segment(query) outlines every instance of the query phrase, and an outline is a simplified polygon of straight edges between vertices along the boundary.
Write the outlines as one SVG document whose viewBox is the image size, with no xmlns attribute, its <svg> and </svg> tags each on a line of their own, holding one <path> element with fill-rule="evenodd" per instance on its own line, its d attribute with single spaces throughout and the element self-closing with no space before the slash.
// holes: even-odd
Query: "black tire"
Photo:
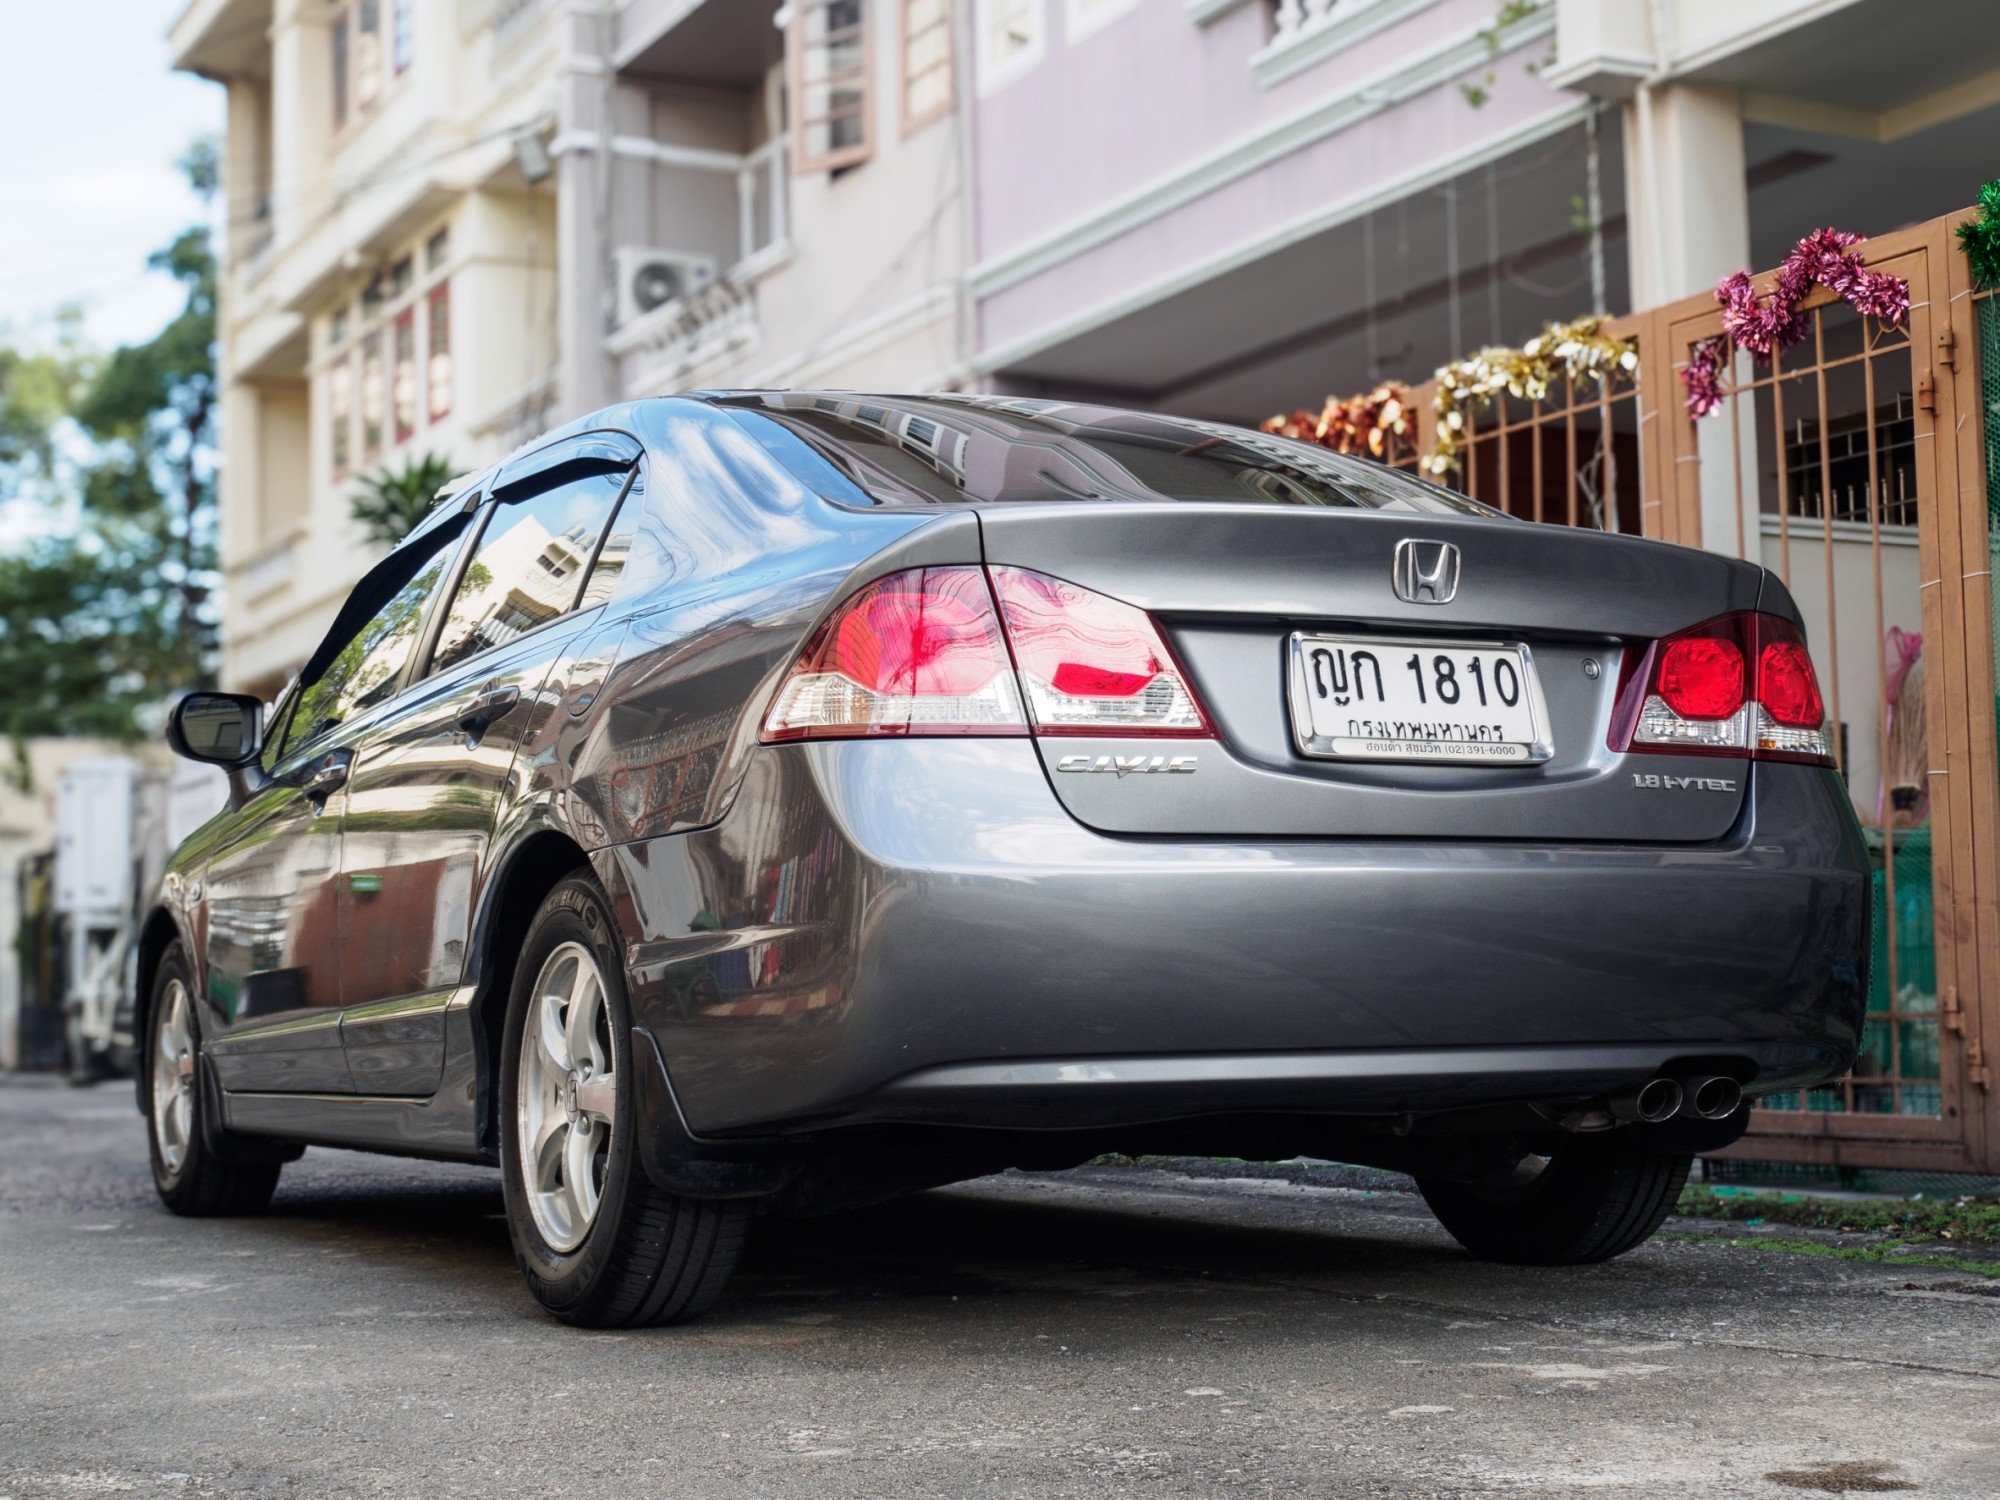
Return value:
<svg viewBox="0 0 2000 1500">
<path fill-rule="evenodd" d="M 1545 1160 L 1530 1156 L 1510 1178 L 1475 1184 L 1420 1176 L 1417 1185 L 1442 1226 L 1475 1257 L 1508 1264 L 1554 1266 L 1594 1263 L 1623 1254 L 1650 1238 L 1673 1208 L 1693 1162 L 1690 1155 L 1648 1153 L 1631 1143 L 1626 1130 L 1570 1136 Z"/>
<path fill-rule="evenodd" d="M 550 1314 L 569 1324 L 594 1329 L 685 1323 L 709 1309 L 720 1296 L 742 1250 L 751 1212 L 748 1201 L 695 1199 L 661 1191 L 644 1172 L 636 1148 L 637 1103 L 630 1012 L 616 932 L 608 901 L 594 880 L 582 874 L 565 879 L 546 898 L 529 928 L 514 975 L 500 1062 L 499 1108 L 505 1202 L 514 1249 L 530 1292 Z M 550 1214 L 545 1174 L 531 1183 L 523 1143 L 523 1057 L 531 1011 L 539 1018 L 545 969 L 555 985 L 579 948 L 593 960 L 602 1004 L 590 1033 L 613 1074 L 610 1125 L 576 1108 L 576 1080 L 602 1071 L 574 1057 L 562 1143 L 582 1124 L 597 1201 L 591 1217 L 552 1238 L 546 1231 Z M 543 1151 L 562 1157 L 567 1184 L 567 1151 L 550 1135 Z M 554 1069 L 537 1059 L 528 1065 L 540 1078 L 552 1077 Z M 530 1106 L 553 1120 L 553 1108 L 544 1101 Z"/>
<path fill-rule="evenodd" d="M 167 949 L 153 978 L 145 1044 L 149 1144 L 155 1184 L 161 1200 L 173 1214 L 190 1217 L 221 1217 L 256 1213 L 268 1205 L 279 1179 L 281 1162 L 228 1162 L 211 1139 L 204 1093 L 209 1077 L 200 1063 L 199 1005 L 195 1003 L 192 969 L 178 941 Z M 172 990 L 179 985 L 188 1045 L 168 1056 L 168 1027 L 172 1014 Z M 178 1135 L 173 1134 L 157 1083 L 163 1080 L 184 1091 L 186 1108 L 173 1113 L 184 1122 Z"/>
</svg>

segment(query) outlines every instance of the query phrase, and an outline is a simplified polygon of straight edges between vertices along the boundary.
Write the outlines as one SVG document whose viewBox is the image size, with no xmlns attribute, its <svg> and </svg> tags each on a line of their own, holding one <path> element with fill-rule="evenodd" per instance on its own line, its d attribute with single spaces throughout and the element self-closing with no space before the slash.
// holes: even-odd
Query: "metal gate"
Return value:
<svg viewBox="0 0 2000 1500">
<path fill-rule="evenodd" d="M 1909 281 L 1912 309 L 1905 328 L 1888 327 L 1820 290 L 1806 303 L 1811 331 L 1770 366 L 1725 346 L 1722 409 L 1697 422 L 1686 414 L 1679 373 L 1696 343 L 1721 336 L 1721 310 L 1708 295 L 1619 320 L 1605 330 L 1639 344 L 1638 378 L 1555 389 L 1543 403 L 1501 400 L 1472 427 L 1457 485 L 1520 517 L 1633 531 L 1760 561 L 1785 580 L 1801 610 L 1836 729 L 1838 764 L 1874 854 L 1875 938 L 1864 1049 L 1851 1076 L 1827 1087 L 1765 1100 L 1734 1156 L 1827 1165 L 1928 1170 L 2000 1171 L 2000 1119 L 1984 1039 L 2000 1037 L 2000 770 L 1995 748 L 1993 541 L 1988 485 L 2000 507 L 2000 303 L 1976 293 L 1950 235 L 1957 215 L 1865 243 L 1862 258 Z"/>
</svg>

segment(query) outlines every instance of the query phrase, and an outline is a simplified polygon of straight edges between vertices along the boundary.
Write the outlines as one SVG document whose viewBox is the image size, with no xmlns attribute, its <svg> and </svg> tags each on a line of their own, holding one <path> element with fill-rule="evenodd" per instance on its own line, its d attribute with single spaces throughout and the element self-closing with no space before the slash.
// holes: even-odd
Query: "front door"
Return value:
<svg viewBox="0 0 2000 1500">
<path fill-rule="evenodd" d="M 204 950 L 207 1006 L 204 1045 L 225 1091 L 348 1092 L 352 1089 L 338 1031 L 340 992 L 333 877 L 338 866 L 344 747 L 330 743 L 314 747 L 216 830 L 215 852 L 203 871 L 197 908 Z"/>
<path fill-rule="evenodd" d="M 359 747 L 394 717 L 433 598 L 445 576 L 467 518 L 441 515 L 374 568 L 357 586 L 274 720 L 263 763 L 272 780 L 220 828 L 196 907 L 204 949 L 209 1016 L 205 1042 L 223 1089 L 232 1091 L 353 1092 L 341 1029 L 345 957 L 341 940 L 336 875 L 341 867 L 342 826 Z"/>
<path fill-rule="evenodd" d="M 604 530 L 622 494 L 631 464 L 593 457 L 544 468 L 538 480 L 497 488 L 440 622 L 428 674 L 403 693 L 390 716 L 360 742 L 348 789 L 337 903 L 342 965 L 343 1038 L 356 1090 L 369 1095 L 428 1095 L 443 1072 L 446 1009 L 468 972 L 472 921 L 497 817 L 511 792 L 515 753 L 550 667 L 586 620 L 575 612 Z"/>
</svg>

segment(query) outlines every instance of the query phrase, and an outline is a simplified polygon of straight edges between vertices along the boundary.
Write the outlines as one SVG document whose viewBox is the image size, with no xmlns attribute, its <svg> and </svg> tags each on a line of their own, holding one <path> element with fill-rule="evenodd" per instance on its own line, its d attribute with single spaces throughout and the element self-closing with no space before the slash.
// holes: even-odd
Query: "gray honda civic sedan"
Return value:
<svg viewBox="0 0 2000 1500">
<path fill-rule="evenodd" d="M 556 1318 L 599 1328 L 689 1319 L 718 1297 L 753 1217 L 818 1213 L 1011 1167 L 1056 1170 L 1107 1152 L 1330 1158 L 1410 1171 L 1443 1225 L 1474 1255 L 1541 1266 L 1602 1260 L 1644 1242 L 1666 1215 L 1695 1155 L 1738 1139 L 1752 1099 L 1833 1079 L 1853 1061 L 1866 988 L 1868 868 L 1795 605 L 1756 565 L 1634 538 L 1520 522 L 1405 474 L 1278 437 L 1178 418 L 1040 400 L 704 391 L 610 408 L 538 440 L 449 494 L 359 584 L 277 703 L 204 692 L 179 703 L 169 733 L 180 753 L 229 768 L 231 804 L 176 853 L 145 931 L 138 970 L 139 1088 L 160 1196 L 185 1215 L 255 1211 L 308 1143 L 495 1164 L 527 1286 Z"/>
</svg>

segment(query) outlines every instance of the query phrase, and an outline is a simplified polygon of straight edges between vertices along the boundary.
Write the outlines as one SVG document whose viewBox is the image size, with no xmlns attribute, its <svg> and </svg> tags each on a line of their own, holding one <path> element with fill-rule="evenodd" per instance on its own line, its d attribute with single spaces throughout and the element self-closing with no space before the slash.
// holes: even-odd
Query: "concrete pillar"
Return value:
<svg viewBox="0 0 2000 1500">
<path fill-rule="evenodd" d="M 245 618 L 245 601 L 241 597 L 243 567 L 255 558 L 261 531 L 256 484 L 261 465 L 261 402 L 255 386 L 231 380 L 223 386 L 218 416 L 221 453 L 217 492 L 220 561 L 223 575 L 223 681 L 226 686 L 241 679 L 236 666 L 236 631 L 233 622 Z"/>
<path fill-rule="evenodd" d="M 271 30 L 272 60 L 271 184 L 277 243 L 283 247 L 306 230 L 323 207 L 330 189 L 326 152 L 332 129 L 332 68 L 329 26 L 321 8 L 304 0 L 275 0 Z"/>
<path fill-rule="evenodd" d="M 239 254 L 269 230 L 271 150 L 268 83 L 248 77 L 231 79 L 226 82 L 227 108 L 222 157 L 222 190 L 228 210 L 228 240 L 232 254 Z"/>
<path fill-rule="evenodd" d="M 557 200 L 556 252 L 559 383 L 554 415 L 558 422 L 583 415 L 618 398 L 606 349 L 609 246 L 606 242 L 609 140 L 612 124 L 607 106 L 612 91 L 608 60 L 610 16 L 585 0 L 566 9 L 559 23 L 567 34 L 556 50 L 564 60 L 558 79 L 557 141 L 562 145 L 555 177 Z"/>
<path fill-rule="evenodd" d="M 1676 83 L 1642 86 L 1625 109 L 1630 265 L 1634 308 L 1645 309 L 1709 292 L 1723 276 L 1751 266 L 1745 154 L 1740 96 L 1736 90 Z M 1700 466 L 1702 544 L 1705 549 L 1735 555 L 1738 525 L 1735 477 L 1739 457 L 1751 496 L 1745 549 L 1754 559 L 1758 548 L 1754 495 L 1757 470 L 1755 423 L 1745 421 L 1741 455 L 1734 451 L 1734 429 L 1725 411 L 1695 426 Z"/>
<path fill-rule="evenodd" d="M 1709 290 L 1723 275 L 1748 266 L 1750 244 L 1745 155 L 1740 94 L 1733 89 L 1676 83 L 1641 88 L 1626 107 L 1624 132 L 1631 277 L 1635 307 L 1646 308 Z"/>
</svg>

